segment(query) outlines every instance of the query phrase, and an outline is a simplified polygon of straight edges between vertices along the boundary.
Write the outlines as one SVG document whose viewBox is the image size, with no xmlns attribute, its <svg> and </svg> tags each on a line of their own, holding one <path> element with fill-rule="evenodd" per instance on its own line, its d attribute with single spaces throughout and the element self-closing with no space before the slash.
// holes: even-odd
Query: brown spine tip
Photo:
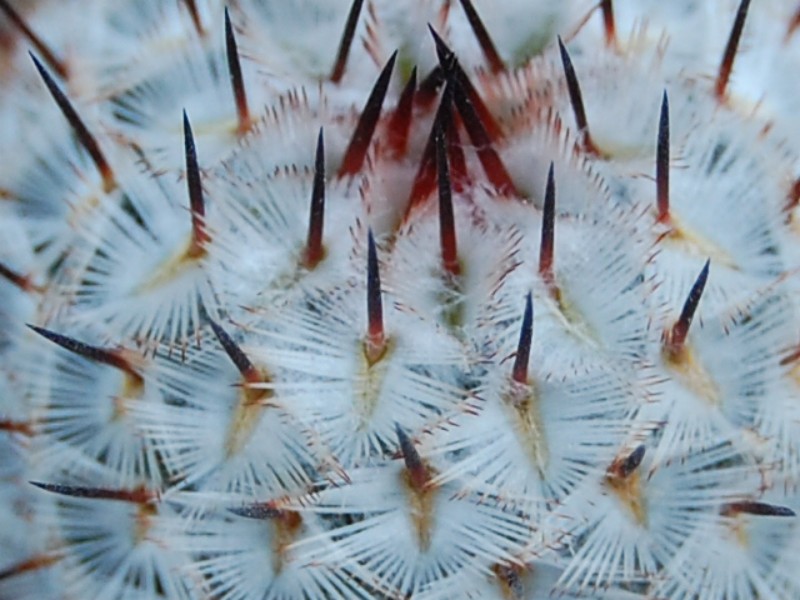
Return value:
<svg viewBox="0 0 800 600">
<path fill-rule="evenodd" d="M 439 64 L 445 79 L 452 77 L 455 73 L 456 58 L 453 52 L 447 45 L 431 24 L 427 25 L 434 42 Z"/>
<path fill-rule="evenodd" d="M 503 139 L 504 135 L 499 125 L 464 71 L 460 64 L 456 63 L 457 80 L 460 87 L 465 91 L 468 98 L 472 104 L 479 119 L 489 138 L 493 143 Z"/>
<path fill-rule="evenodd" d="M 554 261 L 555 213 L 555 194 L 554 165 L 551 161 L 548 173 L 543 210 L 539 263 L 539 275 L 541 276 L 548 288 L 552 288 L 555 283 L 553 268 Z"/>
<path fill-rule="evenodd" d="M 13 270 L 2 263 L 0 263 L 0 277 L 5 279 L 24 292 L 32 292 L 41 293 L 44 291 L 44 287 L 34 284 L 30 275 L 23 275 Z"/>
<path fill-rule="evenodd" d="M 251 519 L 264 520 L 278 518 L 284 510 L 276 508 L 270 503 L 254 503 L 238 507 L 232 508 L 228 508 L 228 511 L 239 516 Z"/>
<path fill-rule="evenodd" d="M 768 516 L 791 517 L 797 516 L 795 511 L 787 507 L 779 506 L 757 501 L 740 501 L 724 504 L 721 508 L 720 513 L 724 516 L 734 517 L 740 514 L 747 514 L 759 516 Z"/>
<path fill-rule="evenodd" d="M 234 29 L 231 22 L 228 8 L 225 7 L 224 14 L 226 47 L 227 61 L 230 79 L 236 107 L 238 123 L 237 133 L 241 135 L 247 132 L 251 126 L 251 121 L 246 92 L 237 45 Z"/>
<path fill-rule="evenodd" d="M 363 4 L 363 0 L 354 0 L 349 11 L 333 68 L 330 79 L 334 83 L 338 83 L 344 74 L 347 61 L 358 21 Z"/>
<path fill-rule="evenodd" d="M 397 106 L 388 124 L 388 145 L 394 158 L 399 158 L 405 156 L 407 150 L 408 140 L 413 111 L 414 98 L 416 90 L 417 70 L 415 66 L 412 71 L 409 79 L 400 95 Z"/>
<path fill-rule="evenodd" d="M 360 170 L 365 158 L 377 124 L 388 88 L 398 51 L 395 51 L 385 66 L 377 80 L 368 98 L 360 117 L 355 130 L 347 148 L 338 175 L 341 177 L 355 174 Z"/>
<path fill-rule="evenodd" d="M 186 6 L 196 32 L 201 37 L 205 35 L 205 31 L 202 24 L 200 13 L 195 0 L 184 0 L 184 3 Z"/>
<path fill-rule="evenodd" d="M 109 193 L 116 189 L 117 185 L 113 171 L 105 158 L 96 139 L 90 132 L 69 100 L 45 68 L 31 51 L 29 54 L 34 63 L 36 68 L 53 98 L 75 134 L 79 142 L 89 154 L 97 169 L 103 181 L 103 189 L 105 193 Z"/>
<path fill-rule="evenodd" d="M 68 79 L 68 73 L 65 65 L 34 31 L 31 29 L 19 13 L 14 10 L 7 0 L 0 0 L 0 9 L 17 29 L 23 34 L 33 46 L 37 52 L 57 75 L 63 80 Z"/>
<path fill-rule="evenodd" d="M 381 285 L 376 247 L 373 234 L 371 229 L 368 233 L 367 289 L 367 301 L 368 329 L 365 344 L 365 351 L 368 362 L 372 365 L 381 358 L 386 349 L 381 291 Z"/>
<path fill-rule="evenodd" d="M 750 2 L 750 0 L 741 0 L 736 15 L 734 22 L 720 65 L 717 78 L 715 82 L 714 93 L 718 100 L 722 101 L 725 97 L 736 54 L 743 30 Z"/>
<path fill-rule="evenodd" d="M 43 490 L 56 494 L 73 497 L 91 499 L 120 501 L 138 504 L 146 504 L 158 500 L 158 494 L 148 488 L 141 486 L 131 489 L 113 489 L 53 484 L 31 481 L 29 483 Z"/>
<path fill-rule="evenodd" d="M 462 143 L 460 141 L 457 127 L 453 123 L 445 129 L 448 148 L 448 153 L 450 165 L 452 186 L 454 191 L 461 193 L 470 187 L 470 182 L 467 170 L 467 165 Z"/>
<path fill-rule="evenodd" d="M 431 71 L 420 83 L 416 96 L 416 101 L 423 107 L 430 105 L 436 98 L 439 90 L 444 83 L 446 78 L 441 66 L 437 65 Z"/>
<path fill-rule="evenodd" d="M 429 136 L 422 154 L 419 165 L 411 190 L 404 219 L 407 220 L 413 212 L 415 208 L 423 204 L 433 190 L 436 184 L 435 130 L 435 124 Z"/>
<path fill-rule="evenodd" d="M 671 354 L 676 355 L 682 350 L 692 321 L 704 290 L 708 276 L 710 260 L 707 260 L 693 285 L 685 302 L 679 318 L 670 331 L 666 340 L 666 348 Z"/>
<path fill-rule="evenodd" d="M 592 139 L 589 130 L 586 114 L 579 82 L 569 54 L 560 36 L 558 38 L 559 50 L 566 81 L 570 101 L 578 130 L 583 139 L 583 148 L 587 153 L 599 156 L 599 152 Z"/>
<path fill-rule="evenodd" d="M 601 0 L 600 5 L 603 21 L 606 45 L 610 47 L 616 46 L 616 27 L 612 0 Z"/>
<path fill-rule="evenodd" d="M 442 77 L 442 81 L 447 81 L 457 75 L 456 69 L 457 61 L 455 54 L 449 47 L 431 24 L 428 24 L 428 28 L 434 42 L 438 62 Z"/>
<path fill-rule="evenodd" d="M 528 370 L 532 345 L 533 323 L 533 312 L 532 293 L 528 292 L 526 299 L 519 339 L 512 372 L 512 379 L 519 384 L 527 384 L 528 380 Z"/>
<path fill-rule="evenodd" d="M 6 569 L 0 570 L 0 581 L 2 581 L 31 572 L 50 567 L 57 562 L 63 557 L 57 554 L 39 554 L 23 561 L 12 565 Z"/>
<path fill-rule="evenodd" d="M 404 218 L 407 220 L 416 208 L 426 200 L 436 185 L 436 160 L 436 140 L 437 132 L 443 123 L 452 123 L 452 83 L 448 83 L 443 92 L 426 145 L 423 151 L 421 161 L 413 183 Z"/>
<path fill-rule="evenodd" d="M 656 173 L 657 203 L 657 222 L 668 224 L 670 220 L 669 195 L 670 142 L 669 106 L 668 96 L 665 89 L 662 99 L 657 140 Z"/>
<path fill-rule="evenodd" d="M 452 195 L 452 185 L 450 177 L 446 146 L 445 134 L 441 123 L 436 127 L 436 162 L 438 178 L 440 230 L 440 242 L 443 266 L 446 272 L 454 276 L 460 275 L 460 270 L 457 249 L 457 242 Z"/>
<path fill-rule="evenodd" d="M 414 180 L 408 202 L 405 217 L 407 219 L 416 207 L 422 204 L 432 191 L 435 185 L 436 178 L 435 157 L 435 146 L 433 129 L 422 154 L 419 167 Z"/>
<path fill-rule="evenodd" d="M 399 424 L 395 424 L 395 429 L 411 484 L 416 491 L 420 492 L 428 487 L 430 480 L 430 476 L 428 470 L 411 440 Z"/>
<path fill-rule="evenodd" d="M 433 27 L 429 25 L 429 30 L 434 40 L 439 64 L 445 79 L 454 79 L 469 100 L 472 105 L 475 116 L 479 121 L 488 138 L 492 142 L 502 139 L 503 135 L 499 125 L 490 112 L 452 51 L 435 31 Z"/>
<path fill-rule="evenodd" d="M 275 500 L 265 503 L 255 503 L 234 508 L 229 508 L 228 511 L 244 518 L 260 520 L 269 520 L 276 529 L 273 533 L 274 549 L 278 555 L 277 562 L 273 562 L 273 569 L 279 572 L 283 560 L 281 555 L 291 543 L 303 522 L 301 514 L 293 509 L 278 508 Z"/>
<path fill-rule="evenodd" d="M 122 371 L 139 383 L 143 383 L 142 375 L 119 352 L 86 344 L 75 339 L 43 328 L 28 324 L 29 328 L 38 334 L 68 351 L 95 362 L 113 367 Z"/>
<path fill-rule="evenodd" d="M 502 160 L 494 147 L 485 127 L 478 114 L 472 101 L 461 85 L 459 79 L 453 79 L 453 99 L 471 142 L 475 148 L 479 160 L 489 181 L 501 195 L 508 196 L 516 195 L 516 188 Z"/>
<path fill-rule="evenodd" d="M 318 136 L 315 159 L 315 168 L 310 209 L 309 226 L 306 246 L 303 263 L 306 268 L 313 269 L 322 259 L 324 255 L 324 250 L 322 241 L 323 237 L 325 198 L 325 167 L 323 131 L 321 127 Z"/>
<path fill-rule="evenodd" d="M 244 379 L 249 383 L 256 383 L 264 381 L 258 370 L 239 346 L 225 330 L 213 320 L 207 319 L 212 330 L 223 349 L 239 371 Z"/>
<path fill-rule="evenodd" d="M 441 128 L 447 144 L 447 154 L 449 162 L 450 177 L 452 190 L 461 193 L 469 187 L 469 178 L 463 144 L 459 138 L 459 131 L 457 125 L 457 116 L 453 112 L 452 89 L 453 85 L 451 81 L 446 87 L 442 97 L 442 103 L 434 121 L 434 133 L 437 126 Z"/>
<path fill-rule="evenodd" d="M 482 51 L 488 63 L 492 73 L 499 73 L 505 71 L 505 66 L 488 32 L 471 0 L 461 0 L 461 4 L 470 25 L 478 41 Z"/>
<path fill-rule="evenodd" d="M 620 461 L 615 463 L 610 471 L 612 475 L 622 478 L 628 478 L 641 464 L 645 454 L 646 448 L 644 444 L 640 444 L 627 456 Z"/>
<path fill-rule="evenodd" d="M 192 238 L 188 256 L 195 258 L 203 255 L 205 251 L 205 244 L 211 240 L 205 229 L 205 207 L 201 179 L 193 133 L 186 110 L 183 114 L 184 139 L 187 185 L 189 195 L 192 224 Z"/>
</svg>

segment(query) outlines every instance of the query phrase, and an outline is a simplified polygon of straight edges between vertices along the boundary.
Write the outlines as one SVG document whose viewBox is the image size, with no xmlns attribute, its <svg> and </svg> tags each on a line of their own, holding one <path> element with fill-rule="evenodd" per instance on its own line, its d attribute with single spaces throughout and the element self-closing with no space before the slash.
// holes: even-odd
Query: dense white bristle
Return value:
<svg viewBox="0 0 800 600">
<path fill-rule="evenodd" d="M 334 0 L 168 0 L 0 1 L 0 428 L 0 597 L 134 600 L 536 599 L 760 600 L 797 597 L 800 494 L 799 139 L 791 73 L 799 60 L 800 6 L 778 0 L 640 1 Z"/>
</svg>

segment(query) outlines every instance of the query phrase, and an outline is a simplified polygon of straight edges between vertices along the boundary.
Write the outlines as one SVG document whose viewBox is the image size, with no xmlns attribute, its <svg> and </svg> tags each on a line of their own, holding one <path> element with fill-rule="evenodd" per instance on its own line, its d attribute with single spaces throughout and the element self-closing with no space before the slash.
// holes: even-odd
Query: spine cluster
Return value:
<svg viewBox="0 0 800 600">
<path fill-rule="evenodd" d="M 797 93 L 787 81 L 800 66 L 800 6 L 776 0 L 650 3 L 634 1 L 322 0 L 109 0 L 0 2 L 0 148 L 0 598 L 291 600 L 349 598 L 479 599 L 762 600 L 800 598 L 800 285 L 800 155 Z"/>
</svg>

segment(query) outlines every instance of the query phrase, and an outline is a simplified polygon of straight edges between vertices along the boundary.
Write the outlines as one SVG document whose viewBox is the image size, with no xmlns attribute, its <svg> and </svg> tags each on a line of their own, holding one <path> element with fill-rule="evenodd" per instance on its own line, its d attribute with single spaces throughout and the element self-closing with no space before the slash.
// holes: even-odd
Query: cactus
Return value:
<svg viewBox="0 0 800 600">
<path fill-rule="evenodd" d="M 218 599 L 450 598 L 765 599 L 800 597 L 800 359 L 797 106 L 790 74 L 800 65 L 800 7 L 776 0 L 707 2 L 403 0 L 162 0 L 0 1 L 0 120 L 0 355 L 0 598 Z"/>
</svg>

